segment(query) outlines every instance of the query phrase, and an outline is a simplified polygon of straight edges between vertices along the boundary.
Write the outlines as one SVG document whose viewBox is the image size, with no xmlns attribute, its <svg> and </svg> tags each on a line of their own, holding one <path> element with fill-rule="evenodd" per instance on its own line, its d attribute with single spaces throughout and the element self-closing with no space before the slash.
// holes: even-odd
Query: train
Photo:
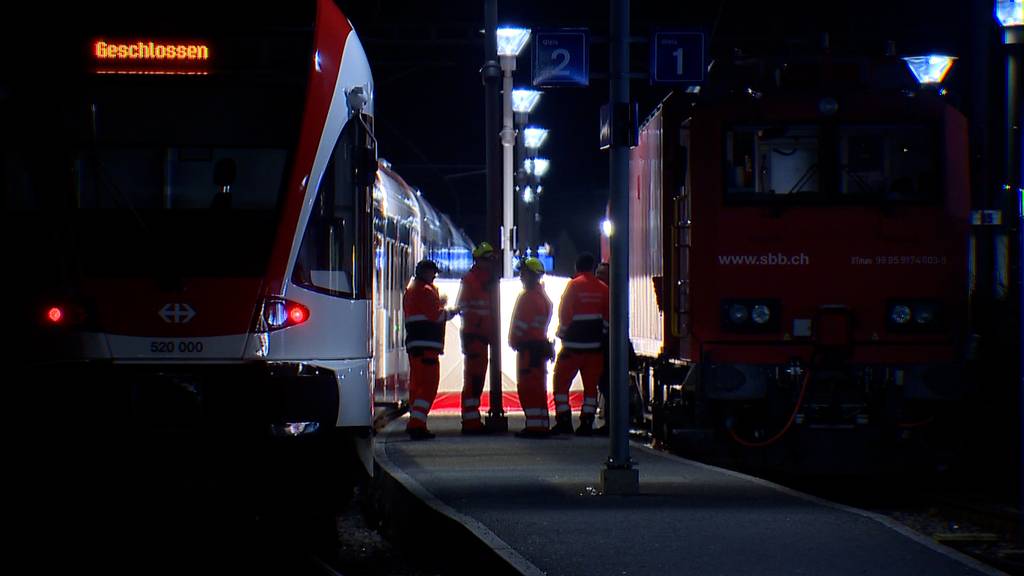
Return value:
<svg viewBox="0 0 1024 576">
<path fill-rule="evenodd" d="M 8 209 L 16 214 L 7 230 L 8 245 L 22 247 L 9 263 L 26 275 L 20 302 L 30 302 L 25 354 L 33 355 L 32 374 L 51 374 L 105 410 L 86 413 L 90 419 L 156 426 L 197 425 L 232 431 L 241 440 L 312 454 L 311 462 L 336 462 L 332 472 L 351 478 L 371 469 L 375 402 L 401 402 L 409 379 L 402 334 L 401 295 L 419 258 L 435 258 L 444 277 L 459 277 L 471 266 L 472 241 L 378 156 L 374 127 L 374 83 L 367 57 L 353 27 L 333 0 L 316 0 L 277 6 L 272 10 L 185 1 L 159 14 L 137 4 L 69 7 L 73 30 L 47 36 L 34 60 L 2 80 L 0 111 L 4 120 L 3 175 Z"/>
<path fill-rule="evenodd" d="M 880 469 L 894 464 L 955 425 L 955 406 L 968 390 L 971 347 L 968 326 L 972 268 L 969 221 L 970 188 L 967 122 L 942 89 L 918 87 L 898 57 L 841 57 L 827 52 L 783 59 L 746 57 L 723 61 L 705 87 L 669 94 L 643 122 L 630 157 L 629 259 L 630 338 L 639 360 L 632 374 L 635 422 L 650 426 L 656 437 L 697 455 L 742 465 L 811 473 L 839 473 Z"/>
</svg>

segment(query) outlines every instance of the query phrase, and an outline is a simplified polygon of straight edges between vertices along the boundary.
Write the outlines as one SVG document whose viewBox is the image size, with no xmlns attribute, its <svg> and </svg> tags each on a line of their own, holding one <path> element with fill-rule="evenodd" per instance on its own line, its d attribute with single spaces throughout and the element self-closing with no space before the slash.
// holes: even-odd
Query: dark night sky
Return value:
<svg viewBox="0 0 1024 576">
<path fill-rule="evenodd" d="M 478 71 L 483 61 L 483 1 L 412 2 L 379 0 L 341 3 L 365 45 L 376 80 L 376 120 L 380 153 L 411 183 L 475 239 L 482 236 L 485 211 L 483 88 Z M 834 52 L 883 53 L 886 38 L 894 40 L 901 55 L 925 51 L 947 51 L 962 57 L 948 79 L 953 97 L 970 99 L 964 88 L 971 73 L 972 29 L 980 29 L 991 44 L 995 30 L 989 2 L 940 3 L 920 0 L 901 1 L 739 2 L 735 1 L 675 2 L 633 0 L 631 10 L 631 34 L 642 42 L 653 29 L 702 27 L 713 32 L 710 56 L 720 58 L 738 46 L 751 53 L 781 47 L 815 49 L 823 32 L 828 32 Z M 557 247 L 557 238 L 565 232 L 580 249 L 598 250 L 598 227 L 608 195 L 607 154 L 598 150 L 598 113 L 608 94 L 608 81 L 592 78 L 590 88 L 548 88 L 530 122 L 551 129 L 541 153 L 552 161 L 541 206 L 544 239 Z M 606 73 L 608 0 L 570 2 L 498 0 L 499 24 L 512 23 L 536 28 L 587 27 L 591 32 L 591 75 Z M 643 118 L 668 91 L 637 78 L 631 82 L 632 97 L 638 101 Z M 515 84 L 519 88 L 530 84 L 530 50 L 529 43 L 518 61 Z M 646 73 L 648 57 L 646 42 L 631 45 L 633 71 Z"/>
</svg>

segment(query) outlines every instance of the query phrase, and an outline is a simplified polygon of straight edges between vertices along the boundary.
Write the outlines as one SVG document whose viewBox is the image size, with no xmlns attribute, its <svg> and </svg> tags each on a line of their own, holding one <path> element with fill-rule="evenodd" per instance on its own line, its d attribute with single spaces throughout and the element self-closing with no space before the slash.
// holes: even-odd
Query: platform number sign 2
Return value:
<svg viewBox="0 0 1024 576">
<path fill-rule="evenodd" d="M 563 72 L 569 64 L 571 60 L 571 53 L 566 48 L 558 48 L 552 52 L 551 59 L 557 63 L 551 72 L 553 76 L 557 76 L 563 74 Z"/>
<path fill-rule="evenodd" d="M 556 30 L 539 30 L 534 33 L 533 46 L 533 85 L 542 87 L 561 86 L 589 86 L 589 31 L 585 29 L 558 29 Z"/>
<path fill-rule="evenodd" d="M 683 31 L 655 32 L 651 40 L 651 84 L 696 84 L 703 82 L 706 68 L 705 36 L 703 32 Z"/>
</svg>

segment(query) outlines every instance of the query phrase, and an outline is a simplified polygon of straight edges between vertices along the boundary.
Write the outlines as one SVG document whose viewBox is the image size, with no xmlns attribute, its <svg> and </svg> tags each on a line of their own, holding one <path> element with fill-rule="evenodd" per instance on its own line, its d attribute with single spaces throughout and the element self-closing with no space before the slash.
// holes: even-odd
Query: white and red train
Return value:
<svg viewBox="0 0 1024 576">
<path fill-rule="evenodd" d="M 374 84 L 367 58 L 353 27 L 332 0 L 315 0 L 259 9 L 184 2 L 157 13 L 137 4 L 73 8 L 76 30 L 40 42 L 48 68 L 29 66 L 3 81 L 5 193 L 32 256 L 21 263 L 35 286 L 33 313 L 42 325 L 34 352 L 54 370 L 100 389 L 96 397 L 117 399 L 140 420 L 191 418 L 281 438 L 326 436 L 329 450 L 368 457 L 375 399 L 400 401 L 406 379 L 400 297 L 418 258 L 433 257 L 447 276 L 458 276 L 471 266 L 472 243 L 377 157 L 373 128 Z"/>
<path fill-rule="evenodd" d="M 769 59 L 749 69 L 723 67 L 721 84 L 713 81 L 699 94 L 672 94 L 646 121 L 631 156 L 630 233 L 630 337 L 642 362 L 637 381 L 657 434 L 752 463 L 774 463 L 809 470 L 866 470 L 864 459 L 897 460 L 898 446 L 955 418 L 954 408 L 967 383 L 970 195 L 966 119 L 935 90 L 919 90 L 898 59 L 876 62 L 794 58 L 773 77 Z M 886 77 L 902 79 L 884 86 Z"/>
</svg>

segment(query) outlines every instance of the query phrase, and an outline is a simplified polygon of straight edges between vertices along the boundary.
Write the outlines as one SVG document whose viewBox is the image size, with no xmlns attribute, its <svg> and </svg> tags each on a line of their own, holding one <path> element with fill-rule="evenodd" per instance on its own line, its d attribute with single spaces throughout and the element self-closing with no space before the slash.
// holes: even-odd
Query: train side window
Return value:
<svg viewBox="0 0 1024 576">
<path fill-rule="evenodd" d="M 349 121 L 343 129 L 319 184 L 316 198 L 309 217 L 293 275 L 293 281 L 300 286 L 335 296 L 353 297 L 354 291 L 352 284 L 353 271 L 358 253 L 355 242 L 356 220 L 355 206 L 357 198 L 355 178 L 355 152 L 357 135 L 356 122 Z"/>
</svg>

